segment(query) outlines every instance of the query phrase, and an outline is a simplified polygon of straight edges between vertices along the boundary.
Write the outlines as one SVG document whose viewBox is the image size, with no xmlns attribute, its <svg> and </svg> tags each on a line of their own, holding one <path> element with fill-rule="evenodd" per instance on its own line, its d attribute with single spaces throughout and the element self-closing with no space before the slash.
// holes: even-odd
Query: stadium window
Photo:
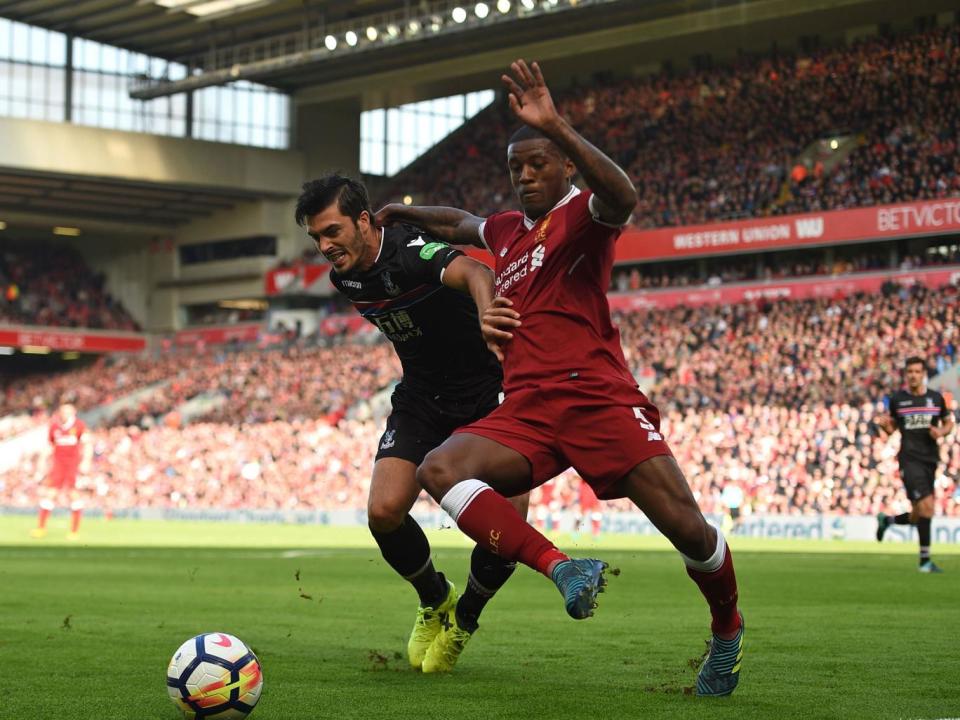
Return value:
<svg viewBox="0 0 960 720">
<path fill-rule="evenodd" d="M 247 238 L 220 240 L 179 246 L 180 264 L 185 265 L 250 257 L 275 256 L 277 248 L 276 237 L 270 236 L 256 236 Z"/>
<path fill-rule="evenodd" d="M 289 96 L 265 86 L 245 81 L 240 81 L 221 87 L 205 88 L 194 92 L 194 129 L 196 138 L 226 142 L 239 142 L 243 144 L 280 149 L 289 148 Z"/>
<path fill-rule="evenodd" d="M 416 159 L 491 103 L 494 98 L 494 92 L 489 90 L 413 103 L 393 108 L 364 111 L 361 115 L 360 171 L 367 174 L 391 176 Z"/>
<path fill-rule="evenodd" d="M 129 86 L 134 76 L 179 80 L 187 76 L 187 66 L 77 37 L 73 42 L 73 97 L 72 120 L 78 124 L 163 135 L 182 136 L 186 134 L 187 96 L 183 93 L 147 101 L 137 101 L 129 97 Z M 0 116 L 8 116 L 62 121 L 66 119 L 65 103 L 67 38 L 62 34 L 0 18 Z M 194 114 L 194 134 L 197 138 L 283 149 L 289 147 L 289 97 L 283 93 L 254 83 L 235 83 L 223 88 L 209 88 L 195 93 Z"/>
<path fill-rule="evenodd" d="M 74 40 L 74 122 L 113 129 L 143 132 L 161 135 L 183 135 L 186 131 L 186 97 L 182 94 L 142 102 L 131 99 L 128 93 L 131 76 L 144 73 L 176 80 L 186 76 L 186 66 L 146 56 L 81 38 Z"/>
<path fill-rule="evenodd" d="M 0 115 L 15 117 L 61 121 L 65 118 L 64 93 L 64 71 L 66 40 L 64 35 L 0 18 Z"/>
</svg>

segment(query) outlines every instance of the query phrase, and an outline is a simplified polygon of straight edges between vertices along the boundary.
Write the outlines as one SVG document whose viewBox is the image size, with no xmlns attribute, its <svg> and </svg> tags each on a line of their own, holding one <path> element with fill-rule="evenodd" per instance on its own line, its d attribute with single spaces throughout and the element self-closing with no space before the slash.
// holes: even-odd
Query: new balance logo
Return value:
<svg viewBox="0 0 960 720">
<path fill-rule="evenodd" d="M 531 267 L 534 269 L 542 266 L 543 264 L 545 252 L 545 248 L 541 243 L 532 251 L 531 262 Z"/>
<path fill-rule="evenodd" d="M 800 219 L 795 220 L 795 225 L 798 239 L 813 238 L 817 238 L 822 236 L 824 232 L 824 220 L 822 216 Z"/>
<path fill-rule="evenodd" d="M 657 432 L 650 431 L 648 434 L 648 442 L 657 441 L 662 441 L 663 439 L 662 435 Z"/>
</svg>

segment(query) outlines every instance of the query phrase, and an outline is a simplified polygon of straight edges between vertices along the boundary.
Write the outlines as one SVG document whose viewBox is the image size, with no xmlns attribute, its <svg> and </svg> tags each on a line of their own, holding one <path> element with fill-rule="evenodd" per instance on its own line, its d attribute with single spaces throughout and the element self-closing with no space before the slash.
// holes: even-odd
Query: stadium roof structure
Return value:
<svg viewBox="0 0 960 720">
<path fill-rule="evenodd" d="M 243 203 L 263 198 L 263 194 L 250 191 L 181 187 L 168 183 L 153 183 L 85 176 L 20 171 L 0 168 L 0 206 L 22 213 L 48 217 L 68 216 L 72 218 L 117 222 L 135 226 L 170 227 L 182 225 Z"/>
<path fill-rule="evenodd" d="M 187 65 L 190 75 L 184 79 L 144 78 L 130 90 L 133 98 L 147 99 L 245 78 L 289 91 L 450 59 L 462 58 L 493 50 L 549 42 L 566 42 L 591 32 L 624 29 L 704 11 L 727 11 L 745 18 L 751 9 L 783 4 L 782 0 L 419 0 L 1 0 L 0 16 Z M 838 0 L 833 6 L 865 5 L 872 0 Z M 813 0 L 795 0 L 794 6 L 823 6 Z M 640 33 L 632 41 L 651 39 L 649 33 Z M 571 43 L 565 51 L 579 51 L 577 44 Z"/>
</svg>

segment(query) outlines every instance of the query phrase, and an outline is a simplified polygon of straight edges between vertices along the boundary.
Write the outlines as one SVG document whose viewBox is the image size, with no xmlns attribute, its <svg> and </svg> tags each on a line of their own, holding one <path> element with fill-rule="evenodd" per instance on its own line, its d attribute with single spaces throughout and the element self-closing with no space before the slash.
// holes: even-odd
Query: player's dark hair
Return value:
<svg viewBox="0 0 960 720">
<path fill-rule="evenodd" d="M 304 183 L 296 205 L 295 218 L 298 225 L 304 226 L 309 217 L 325 210 L 336 202 L 340 213 L 352 219 L 356 224 L 361 213 L 365 211 L 373 218 L 367 191 L 362 183 L 336 173 L 332 174 Z"/>
<path fill-rule="evenodd" d="M 566 157 L 566 153 L 550 138 L 538 130 L 527 125 L 523 125 L 510 136 L 508 146 L 521 141 L 538 139 L 545 140 L 555 147 L 561 156 Z"/>
<path fill-rule="evenodd" d="M 924 359 L 918 356 L 912 356 L 907 358 L 904 364 L 904 369 L 905 369 L 912 365 L 919 364 L 923 365 L 925 368 L 926 364 Z"/>
</svg>

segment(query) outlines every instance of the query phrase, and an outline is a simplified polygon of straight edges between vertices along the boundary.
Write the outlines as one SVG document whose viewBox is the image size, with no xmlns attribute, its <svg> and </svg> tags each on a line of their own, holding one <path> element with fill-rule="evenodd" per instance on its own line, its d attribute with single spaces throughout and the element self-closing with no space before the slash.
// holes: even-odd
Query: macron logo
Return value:
<svg viewBox="0 0 960 720">
<path fill-rule="evenodd" d="M 422 236 L 418 236 L 418 238 L 408 243 L 407 247 L 411 247 L 424 246 L 425 242 Z"/>
<path fill-rule="evenodd" d="M 824 232 L 824 221 L 822 216 L 799 219 L 795 220 L 795 225 L 798 239 L 817 238 L 822 236 Z"/>
</svg>

